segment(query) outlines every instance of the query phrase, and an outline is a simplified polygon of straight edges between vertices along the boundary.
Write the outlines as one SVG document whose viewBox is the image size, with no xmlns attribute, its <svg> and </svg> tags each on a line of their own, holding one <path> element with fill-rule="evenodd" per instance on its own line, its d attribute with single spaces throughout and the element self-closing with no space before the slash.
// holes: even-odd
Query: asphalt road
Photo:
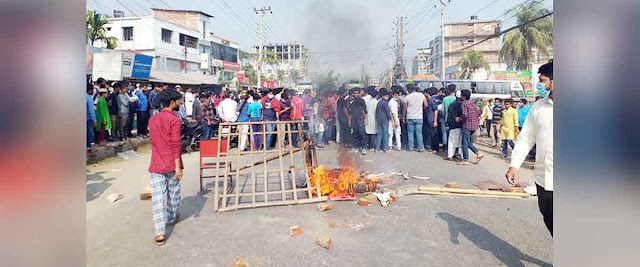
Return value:
<svg viewBox="0 0 640 267">
<path fill-rule="evenodd" d="M 333 210 L 319 213 L 314 204 L 260 208 L 219 213 L 213 211 L 213 194 L 210 190 L 198 194 L 198 153 L 185 155 L 185 176 L 182 183 L 181 221 L 174 227 L 168 227 L 167 243 L 161 247 L 154 245 L 151 201 L 139 201 L 139 194 L 148 184 L 149 151 L 140 152 L 140 157 L 127 161 L 109 161 L 87 167 L 87 265 L 92 266 L 230 266 L 238 255 L 251 266 L 523 266 L 547 266 L 552 264 L 552 239 L 545 227 L 537 207 L 537 198 L 509 199 L 451 196 L 402 195 L 418 186 L 443 186 L 446 182 L 457 181 L 464 188 L 474 188 L 475 181 L 490 180 L 506 184 L 504 177 L 508 163 L 498 157 L 500 152 L 480 146 L 488 155 L 479 165 L 459 166 L 433 154 L 412 152 L 370 153 L 365 156 L 353 155 L 362 163 L 362 167 L 373 173 L 407 172 L 411 175 L 430 177 L 430 180 L 405 180 L 398 176 L 392 176 L 394 183 L 386 187 L 400 191 L 399 200 L 384 209 L 379 204 L 366 207 L 359 206 L 354 202 L 331 202 Z M 319 151 L 319 163 L 329 166 L 336 166 L 336 145 L 330 145 L 327 150 Z M 315 244 L 315 238 L 320 235 L 332 236 L 332 248 L 327 250 Z M 521 180 L 534 184 L 530 162 L 521 171 Z M 305 231 L 301 236 L 289 237 L 288 228 L 297 224 Z M 105 199 L 112 193 L 122 193 L 125 198 L 112 204 Z M 336 222 L 336 228 L 329 228 L 329 222 Z M 479 144 L 487 142 L 480 138 Z"/>
</svg>

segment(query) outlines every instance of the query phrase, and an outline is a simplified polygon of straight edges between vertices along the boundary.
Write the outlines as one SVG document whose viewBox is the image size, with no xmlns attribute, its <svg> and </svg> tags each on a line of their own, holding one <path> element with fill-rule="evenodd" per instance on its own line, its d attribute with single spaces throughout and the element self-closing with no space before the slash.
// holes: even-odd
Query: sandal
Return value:
<svg viewBox="0 0 640 267">
<path fill-rule="evenodd" d="M 485 154 L 481 154 L 477 156 L 476 160 L 476 164 L 480 164 L 479 163 L 485 156 Z"/>
<path fill-rule="evenodd" d="M 450 161 L 454 160 L 450 157 L 443 157 L 444 160 Z"/>
<path fill-rule="evenodd" d="M 465 161 L 461 161 L 456 164 L 458 165 L 469 165 L 469 162 Z"/>
<path fill-rule="evenodd" d="M 154 238 L 154 241 L 157 246 L 161 246 L 165 244 L 165 240 L 163 235 L 159 235 Z M 161 239 L 158 239 L 158 237 L 161 237 Z"/>
</svg>

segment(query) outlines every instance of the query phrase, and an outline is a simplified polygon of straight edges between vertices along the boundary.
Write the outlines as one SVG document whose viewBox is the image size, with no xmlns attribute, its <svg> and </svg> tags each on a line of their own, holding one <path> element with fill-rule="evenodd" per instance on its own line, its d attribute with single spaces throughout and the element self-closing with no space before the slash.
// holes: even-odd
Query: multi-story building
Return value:
<svg viewBox="0 0 640 267">
<path fill-rule="evenodd" d="M 191 84 L 195 85 L 204 84 L 231 83 L 236 76 L 239 69 L 237 56 L 238 44 L 213 35 L 210 21 L 213 16 L 200 11 L 157 9 L 153 8 L 150 16 L 136 17 L 126 17 L 121 14 L 114 13 L 114 17 L 109 18 L 109 23 L 105 25 L 108 37 L 114 37 L 118 39 L 116 51 L 132 51 L 154 57 L 153 61 L 150 80 L 155 81 L 178 84 Z"/>
<path fill-rule="evenodd" d="M 263 45 L 263 62 L 261 71 L 262 79 L 265 80 L 279 80 L 281 86 L 293 88 L 298 80 L 306 80 L 308 77 L 308 58 L 307 49 L 303 44 L 291 43 L 289 44 L 273 44 Z M 256 66 L 257 60 L 257 56 L 253 59 L 252 65 Z M 257 55 L 258 51 L 258 46 L 254 46 L 254 53 Z M 278 64 L 269 64 L 267 61 L 275 62 Z M 279 71 L 282 76 L 278 77 Z"/>
<path fill-rule="evenodd" d="M 430 48 L 418 48 L 418 54 L 414 57 L 413 61 L 412 70 L 412 74 L 413 76 L 420 75 L 431 74 L 430 62 L 431 50 Z"/>
<path fill-rule="evenodd" d="M 439 77 L 442 77 L 441 71 L 443 63 L 446 69 L 450 69 L 446 73 L 446 78 L 451 78 L 456 71 L 455 67 L 466 51 L 480 51 L 492 69 L 499 68 L 499 62 L 500 41 L 499 36 L 493 37 L 477 45 L 470 46 L 499 32 L 502 23 L 498 20 L 478 20 L 477 16 L 471 16 L 470 20 L 457 23 L 448 23 L 444 25 L 444 57 L 441 53 L 441 36 L 436 37 L 429 43 L 433 53 L 431 57 L 431 71 Z"/>
</svg>

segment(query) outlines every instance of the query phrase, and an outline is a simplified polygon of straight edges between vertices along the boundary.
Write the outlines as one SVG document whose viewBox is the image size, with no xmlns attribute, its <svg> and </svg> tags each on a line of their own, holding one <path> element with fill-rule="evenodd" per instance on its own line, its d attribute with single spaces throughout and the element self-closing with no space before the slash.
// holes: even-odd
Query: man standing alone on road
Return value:
<svg viewBox="0 0 640 267">
<path fill-rule="evenodd" d="M 178 223 L 179 217 L 178 209 L 180 204 L 180 181 L 183 175 L 183 168 L 181 156 L 181 120 L 172 112 L 179 109 L 182 101 L 182 95 L 176 91 L 170 90 L 162 91 L 159 96 L 164 107 L 161 112 L 151 118 L 149 124 L 149 129 L 151 148 L 151 160 L 149 168 L 151 184 L 154 223 L 155 229 L 155 240 L 156 245 L 163 245 L 165 242 L 165 225 L 172 224 Z"/>
<path fill-rule="evenodd" d="M 521 98 L 519 103 L 518 104 L 517 112 L 518 110 L 519 128 L 520 132 L 521 131 L 524 124 L 526 118 L 530 110 L 530 105 L 529 107 L 528 102 L 525 98 Z"/>
<path fill-rule="evenodd" d="M 416 140 L 417 145 L 417 151 L 420 153 L 424 152 L 424 148 L 422 131 L 423 117 L 423 111 L 428 105 L 427 100 L 423 93 L 416 92 L 416 88 L 413 84 L 409 84 L 407 87 L 409 94 L 405 99 L 405 104 L 407 108 L 404 110 L 407 123 L 408 141 L 408 150 L 411 151 L 416 150 L 414 146 L 414 140 Z"/>
<path fill-rule="evenodd" d="M 527 119 L 524 123 L 522 130 L 516 142 L 516 146 L 512 153 L 511 163 L 506 176 L 507 181 L 511 184 L 516 184 L 520 167 L 534 145 L 537 147 L 534 172 L 537 191 L 539 208 L 546 226 L 553 237 L 553 62 L 544 65 L 539 68 L 539 73 L 538 94 L 543 95 L 550 95 L 533 104 Z"/>
</svg>

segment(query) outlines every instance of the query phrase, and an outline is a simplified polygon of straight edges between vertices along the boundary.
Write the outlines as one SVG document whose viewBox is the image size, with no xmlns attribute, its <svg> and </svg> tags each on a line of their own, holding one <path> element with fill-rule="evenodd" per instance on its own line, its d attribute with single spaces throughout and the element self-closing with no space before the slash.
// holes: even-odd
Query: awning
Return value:
<svg viewBox="0 0 640 267">
<path fill-rule="evenodd" d="M 204 75 L 183 73 L 175 72 L 171 72 L 152 70 L 150 76 L 149 81 L 153 82 L 157 82 L 175 84 L 190 85 L 213 84 L 217 84 L 218 80 L 217 76 L 213 75 Z"/>
</svg>

